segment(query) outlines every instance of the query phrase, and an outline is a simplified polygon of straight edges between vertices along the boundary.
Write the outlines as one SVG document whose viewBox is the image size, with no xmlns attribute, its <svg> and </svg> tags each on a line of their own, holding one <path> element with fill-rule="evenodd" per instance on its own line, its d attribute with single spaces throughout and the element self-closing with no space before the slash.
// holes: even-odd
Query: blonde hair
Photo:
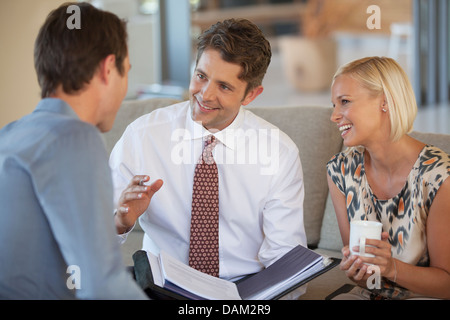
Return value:
<svg viewBox="0 0 450 320">
<path fill-rule="evenodd" d="M 340 67 L 337 71 L 333 78 L 333 82 L 340 75 L 348 75 L 360 83 L 360 85 L 370 91 L 375 97 L 384 94 L 388 106 L 391 129 L 390 136 L 393 141 L 399 140 L 402 136 L 411 132 L 413 128 L 413 124 L 417 113 L 417 105 L 414 93 L 410 82 L 405 72 L 395 60 L 387 57 L 367 57 L 350 62 Z"/>
</svg>

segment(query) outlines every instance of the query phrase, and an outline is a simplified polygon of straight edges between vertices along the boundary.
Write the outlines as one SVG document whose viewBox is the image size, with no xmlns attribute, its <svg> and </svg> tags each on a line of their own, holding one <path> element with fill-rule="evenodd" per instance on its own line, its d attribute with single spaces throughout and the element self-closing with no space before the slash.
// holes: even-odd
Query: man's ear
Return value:
<svg viewBox="0 0 450 320">
<path fill-rule="evenodd" d="M 245 106 L 249 104 L 251 102 L 258 96 L 262 93 L 264 89 L 262 85 L 261 85 L 259 86 L 258 86 L 249 91 L 247 94 L 244 98 L 241 104 Z"/>
<path fill-rule="evenodd" d="M 115 56 L 114 54 L 110 54 L 100 62 L 99 69 L 99 75 L 101 80 L 107 84 L 109 83 L 109 80 L 112 72 L 115 67 Z"/>
</svg>

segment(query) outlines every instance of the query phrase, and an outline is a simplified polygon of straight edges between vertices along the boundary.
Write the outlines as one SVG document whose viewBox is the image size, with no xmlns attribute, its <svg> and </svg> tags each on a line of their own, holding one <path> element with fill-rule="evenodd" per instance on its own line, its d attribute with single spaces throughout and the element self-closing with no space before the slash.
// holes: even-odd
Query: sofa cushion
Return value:
<svg viewBox="0 0 450 320">
<path fill-rule="evenodd" d="M 326 201 L 325 211 L 320 233 L 320 240 L 318 246 L 318 248 L 322 249 L 338 251 L 342 250 L 343 244 L 338 226 L 333 204 L 329 194 Z"/>
<path fill-rule="evenodd" d="M 246 108 L 249 110 L 278 127 L 294 141 L 299 149 L 300 156 L 303 170 L 305 191 L 304 212 L 304 222 L 308 245 L 311 247 L 316 247 L 319 241 L 322 222 L 328 190 L 326 175 L 326 164 L 332 156 L 341 150 L 342 142 L 338 129 L 330 120 L 332 108 L 328 107 L 314 107 L 305 106 L 301 107 L 274 107 L 270 108 L 254 107 Z"/>
<path fill-rule="evenodd" d="M 104 139 L 108 153 L 109 154 L 112 150 L 116 143 L 120 138 L 128 125 L 136 119 L 143 115 L 149 113 L 158 108 L 165 107 L 181 101 L 169 98 L 150 98 L 152 99 L 138 100 L 128 100 L 123 102 L 117 114 L 113 127 L 110 131 L 103 134 Z"/>
<path fill-rule="evenodd" d="M 415 131 L 410 134 L 412 137 L 424 143 L 428 144 L 433 145 L 441 149 L 447 153 L 450 154 L 450 135 L 443 134 L 427 133 L 419 132 Z"/>
</svg>

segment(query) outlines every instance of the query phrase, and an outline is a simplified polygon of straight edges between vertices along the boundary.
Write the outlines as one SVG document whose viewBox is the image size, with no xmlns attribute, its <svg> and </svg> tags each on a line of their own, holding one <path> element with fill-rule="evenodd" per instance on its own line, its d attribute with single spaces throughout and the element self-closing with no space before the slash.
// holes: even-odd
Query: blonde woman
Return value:
<svg viewBox="0 0 450 320">
<path fill-rule="evenodd" d="M 347 150 L 333 157 L 327 165 L 328 182 L 344 246 L 341 267 L 349 278 L 358 284 L 351 292 L 339 297 L 347 299 L 402 299 L 422 297 L 450 298 L 450 178 L 450 156 L 436 147 L 425 144 L 409 136 L 417 111 L 417 106 L 410 82 L 402 69 L 393 59 L 382 57 L 370 57 L 351 62 L 341 67 L 334 76 L 332 87 L 332 101 L 334 109 L 331 119 L 339 128 Z M 351 220 L 377 220 L 383 224 L 382 240 L 367 240 L 366 252 L 374 254 L 373 258 L 351 255 L 348 245 Z M 369 276 L 366 263 L 372 263 L 379 267 L 382 278 L 381 289 L 367 290 L 366 283 Z"/>
</svg>

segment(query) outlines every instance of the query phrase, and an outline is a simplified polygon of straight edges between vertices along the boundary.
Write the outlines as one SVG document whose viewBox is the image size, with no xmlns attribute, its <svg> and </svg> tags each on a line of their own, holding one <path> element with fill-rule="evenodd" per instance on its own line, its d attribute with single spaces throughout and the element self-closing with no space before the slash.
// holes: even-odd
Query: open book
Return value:
<svg viewBox="0 0 450 320">
<path fill-rule="evenodd" d="M 134 255 L 136 281 L 144 290 L 151 289 L 176 299 L 189 299 L 198 300 L 202 299 L 215 300 L 264 300 L 277 299 L 301 286 L 319 275 L 331 269 L 339 263 L 338 259 L 324 257 L 311 250 L 299 245 L 290 251 L 271 265 L 259 272 L 236 282 L 236 283 L 208 275 L 198 271 L 186 265 L 163 252 L 158 256 L 142 250 L 137 251 Z"/>
</svg>

